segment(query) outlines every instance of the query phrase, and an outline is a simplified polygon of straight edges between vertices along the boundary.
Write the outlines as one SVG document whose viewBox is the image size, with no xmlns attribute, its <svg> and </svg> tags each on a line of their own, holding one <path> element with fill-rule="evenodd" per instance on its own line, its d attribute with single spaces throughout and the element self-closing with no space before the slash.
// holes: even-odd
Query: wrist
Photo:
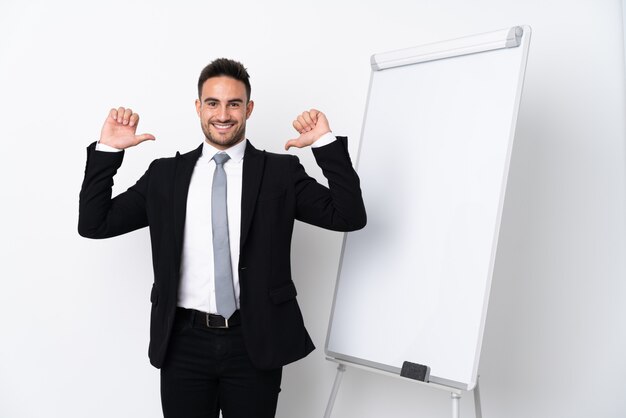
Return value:
<svg viewBox="0 0 626 418">
<path fill-rule="evenodd" d="M 312 148 L 316 148 L 324 146 L 329 144 L 335 141 L 337 139 L 336 138 L 331 131 L 328 131 L 328 132 L 322 135 L 314 142 L 311 145 Z"/>
<path fill-rule="evenodd" d="M 119 152 L 123 150 L 118 148 L 117 148 L 102 142 L 102 140 L 101 140 L 96 143 L 96 148 L 95 146 L 96 151 L 113 152 Z"/>
</svg>

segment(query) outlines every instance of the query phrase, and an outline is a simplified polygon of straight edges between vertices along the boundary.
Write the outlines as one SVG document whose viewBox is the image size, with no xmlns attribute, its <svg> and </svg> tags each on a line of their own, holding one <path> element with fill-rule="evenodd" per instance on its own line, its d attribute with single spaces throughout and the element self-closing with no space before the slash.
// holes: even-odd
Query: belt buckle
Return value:
<svg viewBox="0 0 626 418">
<path fill-rule="evenodd" d="M 208 312 L 206 315 L 206 324 L 208 328 L 213 328 L 224 329 L 229 328 L 228 319 L 224 318 L 225 322 L 225 325 L 217 326 L 212 326 L 210 322 L 210 315 Z"/>
</svg>

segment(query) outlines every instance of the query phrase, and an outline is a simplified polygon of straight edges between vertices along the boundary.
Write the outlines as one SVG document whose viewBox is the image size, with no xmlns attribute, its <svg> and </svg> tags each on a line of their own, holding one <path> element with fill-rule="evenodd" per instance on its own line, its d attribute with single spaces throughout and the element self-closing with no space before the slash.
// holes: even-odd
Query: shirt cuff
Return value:
<svg viewBox="0 0 626 418">
<path fill-rule="evenodd" d="M 331 133 L 333 132 L 328 132 L 320 137 L 320 138 L 313 143 L 311 145 L 312 148 L 316 148 L 324 146 L 329 144 L 335 141 L 336 137 Z"/>
<path fill-rule="evenodd" d="M 119 149 L 97 142 L 96 145 L 95 149 L 96 151 L 111 152 L 119 152 L 123 150 Z"/>
</svg>

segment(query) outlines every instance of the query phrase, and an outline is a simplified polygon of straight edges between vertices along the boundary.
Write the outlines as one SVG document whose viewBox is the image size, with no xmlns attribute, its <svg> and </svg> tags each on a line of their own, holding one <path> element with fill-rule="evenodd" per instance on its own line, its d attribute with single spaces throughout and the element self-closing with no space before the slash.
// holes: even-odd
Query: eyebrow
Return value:
<svg viewBox="0 0 626 418">
<path fill-rule="evenodd" d="M 216 98 L 210 97 L 208 97 L 204 99 L 204 101 L 205 103 L 210 102 L 220 102 L 220 100 Z M 227 101 L 227 103 L 243 103 L 243 100 L 238 98 L 236 99 L 232 99 Z"/>
</svg>

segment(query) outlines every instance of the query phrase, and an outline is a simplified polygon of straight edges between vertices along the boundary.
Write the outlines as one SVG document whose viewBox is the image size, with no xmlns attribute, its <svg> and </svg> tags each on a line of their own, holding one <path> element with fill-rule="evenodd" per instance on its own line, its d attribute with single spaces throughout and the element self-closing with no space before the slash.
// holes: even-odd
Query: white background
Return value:
<svg viewBox="0 0 626 418">
<path fill-rule="evenodd" d="M 148 233 L 144 230 L 104 242 L 82 239 L 76 233 L 78 198 L 87 144 L 96 139 L 109 107 L 126 104 L 142 114 L 140 129 L 157 135 L 157 141 L 129 151 L 116 180 L 116 192 L 131 186 L 154 158 L 192 149 L 202 140 L 193 104 L 198 73 L 209 61 L 222 55 L 242 60 L 250 71 L 256 108 L 248 126 L 248 136 L 258 147 L 277 152 L 292 135 L 290 121 L 301 111 L 315 105 L 327 113 L 334 131 L 351 137 L 350 151 L 356 156 L 369 76 L 370 54 L 524 23 L 533 26 L 525 89 L 521 105 L 481 363 L 481 381 L 484 417 L 623 417 L 626 413 L 623 385 L 626 374 L 626 180 L 624 69 L 622 10 L 620 1 L 569 0 L 387 1 L 246 2 L 44 1 L 19 2 L 3 0 L 0 4 L 0 190 L 1 194 L 0 309 L 0 416 L 9 418 L 56 417 L 157 417 L 160 413 L 158 372 L 147 361 L 149 294 L 152 278 Z M 293 244 L 294 273 L 306 322 L 318 349 L 309 357 L 285 369 L 278 418 L 321 417 L 336 369 L 323 359 L 323 347 L 341 244 L 341 235 L 297 224 Z M 336 404 L 334 417 L 449 417 L 449 394 L 359 370 L 347 371 Z M 311 174 L 321 178 L 308 150 L 297 151 Z M 463 399 L 464 416 L 472 416 L 470 396 Z"/>
</svg>

